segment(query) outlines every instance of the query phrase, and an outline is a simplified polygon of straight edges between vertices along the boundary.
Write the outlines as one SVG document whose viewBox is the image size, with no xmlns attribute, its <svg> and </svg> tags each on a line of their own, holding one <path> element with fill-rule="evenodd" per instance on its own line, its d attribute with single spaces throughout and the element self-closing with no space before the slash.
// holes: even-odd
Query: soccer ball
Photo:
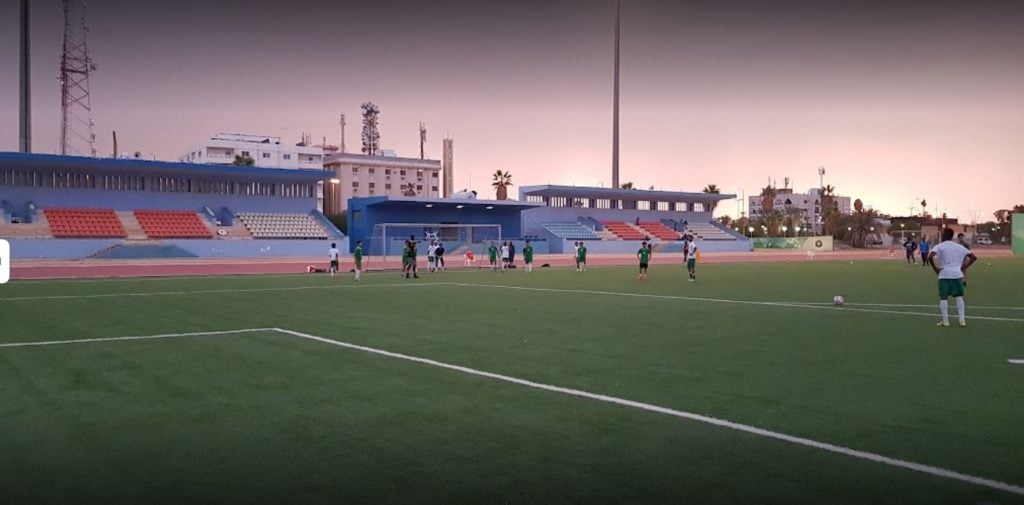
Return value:
<svg viewBox="0 0 1024 505">
<path fill-rule="evenodd" d="M 845 301 L 843 296 L 839 295 L 835 295 L 833 299 L 833 304 L 836 306 L 840 306 L 844 305 Z"/>
</svg>

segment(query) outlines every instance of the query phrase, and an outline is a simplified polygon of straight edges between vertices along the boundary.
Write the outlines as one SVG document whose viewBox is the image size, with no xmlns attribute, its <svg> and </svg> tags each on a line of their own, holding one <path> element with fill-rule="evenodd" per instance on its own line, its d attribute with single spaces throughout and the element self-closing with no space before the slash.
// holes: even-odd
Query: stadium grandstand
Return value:
<svg viewBox="0 0 1024 505">
<path fill-rule="evenodd" d="M 321 183 L 331 175 L 319 170 L 275 169 L 124 159 L 107 159 L 0 152 L 0 236 L 11 241 L 13 258 L 83 259 L 94 258 L 322 256 L 329 240 L 345 243 L 346 237 L 316 209 Z"/>
<path fill-rule="evenodd" d="M 520 187 L 520 202 L 536 205 L 523 213 L 523 234 L 547 239 L 551 252 L 572 251 L 572 243 L 579 240 L 587 241 L 588 250 L 597 253 L 633 253 L 642 241 L 654 242 L 656 250 L 663 252 L 680 252 L 683 235 L 689 235 L 702 245 L 703 251 L 752 251 L 752 245 L 749 239 L 712 219 L 714 208 L 722 200 L 734 199 L 736 195 L 549 185 Z"/>
</svg>

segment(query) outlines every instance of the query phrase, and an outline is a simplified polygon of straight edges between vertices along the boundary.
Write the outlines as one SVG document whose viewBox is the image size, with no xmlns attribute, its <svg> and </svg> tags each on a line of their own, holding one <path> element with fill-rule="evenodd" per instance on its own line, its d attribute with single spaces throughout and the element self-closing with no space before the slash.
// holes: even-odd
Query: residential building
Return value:
<svg viewBox="0 0 1024 505">
<path fill-rule="evenodd" d="M 281 137 L 220 133 L 196 145 L 178 160 L 184 162 L 229 165 L 234 163 L 236 155 L 252 158 L 255 167 L 268 168 L 323 170 L 324 146 L 314 146 L 301 143 L 294 145 L 281 144 Z"/>
<path fill-rule="evenodd" d="M 413 196 L 428 198 L 439 198 L 441 162 L 437 160 L 430 160 L 392 156 L 369 155 L 350 153 L 329 154 L 324 162 L 324 169 L 334 173 L 334 177 L 325 185 L 324 212 L 328 214 L 338 214 L 348 208 L 348 199 L 355 197 L 390 196 L 394 197 Z"/>
<path fill-rule="evenodd" d="M 778 188 L 773 207 L 777 209 L 796 208 L 802 212 L 804 222 L 818 230 L 822 220 L 821 195 L 821 188 L 812 188 L 806 193 L 796 193 L 790 188 Z M 750 217 L 754 219 L 761 217 L 763 196 L 759 195 L 748 196 L 748 205 Z M 835 195 L 834 199 L 841 214 L 850 214 L 852 210 L 852 203 L 850 197 Z"/>
</svg>

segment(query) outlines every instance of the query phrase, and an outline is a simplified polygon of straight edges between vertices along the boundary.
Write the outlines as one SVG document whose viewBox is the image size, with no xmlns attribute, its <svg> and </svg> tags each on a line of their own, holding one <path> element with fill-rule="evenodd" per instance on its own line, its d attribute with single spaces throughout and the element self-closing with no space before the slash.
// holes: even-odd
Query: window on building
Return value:
<svg viewBox="0 0 1024 505">
<path fill-rule="evenodd" d="M 637 204 L 637 210 L 651 210 L 651 202 L 649 201 L 638 201 Z"/>
<path fill-rule="evenodd" d="M 431 191 L 436 192 L 438 192 L 438 186 L 432 186 Z"/>
<path fill-rule="evenodd" d="M 438 177 L 438 172 L 434 171 L 436 172 L 432 172 L 432 178 L 437 179 Z"/>
<path fill-rule="evenodd" d="M 291 154 L 283 154 L 283 159 L 286 160 L 291 160 Z"/>
<path fill-rule="evenodd" d="M 693 212 L 705 212 L 705 207 L 703 203 L 694 203 L 693 206 Z"/>
<path fill-rule="evenodd" d="M 369 186 L 368 189 L 372 192 L 375 188 L 375 183 L 373 182 L 371 182 L 367 185 Z"/>
<path fill-rule="evenodd" d="M 609 199 L 597 199 L 595 203 L 597 209 L 610 209 L 611 207 L 611 200 Z"/>
<path fill-rule="evenodd" d="M 660 211 L 669 211 L 670 209 L 670 203 L 668 202 L 657 202 L 657 210 Z"/>
<path fill-rule="evenodd" d="M 358 175 L 359 171 L 359 168 L 357 167 L 353 167 L 352 170 L 352 175 Z"/>
<path fill-rule="evenodd" d="M 687 209 L 687 204 L 684 202 L 676 202 L 675 205 L 675 211 L 680 212 L 685 212 L 689 209 Z"/>
<path fill-rule="evenodd" d="M 423 188 L 423 186 L 421 185 L 417 185 L 416 187 L 416 191 L 418 192 L 422 192 Z"/>
<path fill-rule="evenodd" d="M 406 170 L 400 170 L 400 174 L 401 176 L 405 176 L 406 174 Z"/>
<path fill-rule="evenodd" d="M 532 203 L 543 203 L 543 197 L 538 195 L 527 195 L 526 197 L 526 201 Z"/>
<path fill-rule="evenodd" d="M 241 151 L 241 156 L 246 157 L 250 157 L 250 155 L 249 151 Z"/>
<path fill-rule="evenodd" d="M 556 196 L 549 199 L 549 206 L 554 207 L 563 208 L 568 206 L 568 202 L 566 197 L 560 197 Z"/>
<path fill-rule="evenodd" d="M 386 183 L 385 186 L 385 190 L 390 191 L 392 188 L 392 184 L 390 183 Z"/>
<path fill-rule="evenodd" d="M 368 173 L 371 175 L 375 174 L 375 168 L 371 168 L 373 167 L 369 168 L 368 169 Z"/>
<path fill-rule="evenodd" d="M 390 169 L 385 169 L 385 175 L 391 176 L 390 175 L 392 174 L 392 170 Z"/>
<path fill-rule="evenodd" d="M 359 185 L 358 181 L 353 181 L 352 183 L 352 187 L 354 188 L 358 188 L 359 186 Z"/>
<path fill-rule="evenodd" d="M 264 152 L 265 153 L 261 153 L 263 159 L 270 159 L 270 153 Z"/>
</svg>

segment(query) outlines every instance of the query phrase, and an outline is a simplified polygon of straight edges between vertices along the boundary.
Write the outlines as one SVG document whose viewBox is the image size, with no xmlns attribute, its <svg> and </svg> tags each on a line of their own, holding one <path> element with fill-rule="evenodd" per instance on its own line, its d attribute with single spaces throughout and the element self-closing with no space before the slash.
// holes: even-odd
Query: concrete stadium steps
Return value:
<svg viewBox="0 0 1024 505">
<path fill-rule="evenodd" d="M 234 239 L 249 240 L 254 239 L 252 235 L 242 222 L 237 221 L 232 225 L 228 226 L 220 225 L 216 225 L 207 221 L 208 226 L 212 229 L 215 234 L 215 238 L 228 239 Z M 224 234 L 221 234 L 220 230 L 224 230 Z"/>
<path fill-rule="evenodd" d="M 112 209 L 80 208 L 46 208 L 42 210 L 50 225 L 50 230 L 53 237 L 68 238 L 101 238 L 105 237 L 118 238 L 125 238 L 127 234 L 121 221 Z"/>
<path fill-rule="evenodd" d="M 146 240 L 148 237 L 132 211 L 116 211 L 115 213 L 124 226 L 126 233 L 126 238 L 130 240 Z"/>
<path fill-rule="evenodd" d="M 6 222 L 0 222 L 0 238 L 9 239 L 7 238 L 15 239 L 50 238 L 52 235 L 47 218 L 41 211 L 35 215 L 35 221 L 31 223 L 22 223 L 14 224 Z"/>
</svg>

